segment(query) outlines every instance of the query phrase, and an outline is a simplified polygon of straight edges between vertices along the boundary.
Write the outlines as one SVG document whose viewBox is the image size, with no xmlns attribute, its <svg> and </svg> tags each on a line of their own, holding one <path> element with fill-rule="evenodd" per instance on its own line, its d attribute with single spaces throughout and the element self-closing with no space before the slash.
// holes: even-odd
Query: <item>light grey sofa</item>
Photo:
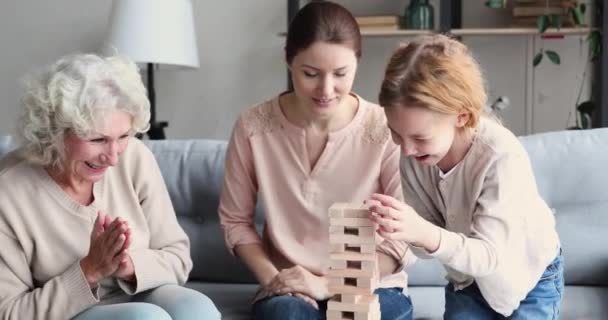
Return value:
<svg viewBox="0 0 608 320">
<path fill-rule="evenodd" d="M 541 194 L 555 211 L 565 257 L 566 287 L 561 319 L 608 319 L 608 169 L 608 128 L 582 131 L 566 131 L 534 135 L 520 138 L 530 154 Z M 256 289 L 255 281 L 245 267 L 227 252 L 218 220 L 217 209 L 222 182 L 225 141 L 192 140 L 188 141 L 147 141 L 148 145 L 155 155 L 160 166 L 181 224 L 191 239 L 194 266 L 188 286 L 204 292 L 214 301 L 226 320 L 249 318 L 249 299 Z M 416 319 L 441 319 L 444 306 L 443 286 L 445 282 L 443 269 L 434 260 L 421 260 L 410 269 L 410 293 L 412 297 Z M 0 137 L 0 156 L 12 147 L 11 138 Z M 262 211 L 259 205 L 256 216 L 256 226 L 261 229 L 263 221 Z"/>
</svg>

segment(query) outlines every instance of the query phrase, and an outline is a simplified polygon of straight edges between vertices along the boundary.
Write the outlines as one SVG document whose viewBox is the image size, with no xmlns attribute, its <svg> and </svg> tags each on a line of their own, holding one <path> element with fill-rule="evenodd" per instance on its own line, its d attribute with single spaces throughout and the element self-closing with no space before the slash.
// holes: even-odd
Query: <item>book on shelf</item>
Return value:
<svg viewBox="0 0 608 320">
<path fill-rule="evenodd" d="M 517 6 L 513 8 L 513 17 L 525 17 L 545 15 L 568 15 L 568 9 L 557 6 L 557 7 L 534 6 L 529 7 L 525 6 Z"/>
<path fill-rule="evenodd" d="M 511 27 L 515 27 L 537 28 L 537 22 L 538 16 L 532 16 L 530 17 L 513 17 L 511 23 Z M 575 27 L 574 22 L 571 16 L 567 16 L 561 15 L 561 24 L 562 28 Z M 551 24 L 550 27 L 554 27 Z"/>
<path fill-rule="evenodd" d="M 377 15 L 375 16 L 359 16 L 355 17 L 357 23 L 361 26 L 384 25 L 399 25 L 400 17 L 396 15 Z"/>
<path fill-rule="evenodd" d="M 536 27 L 538 16 L 547 15 L 551 16 L 556 15 L 561 16 L 562 27 L 569 27 L 574 26 L 574 22 L 569 13 L 570 8 L 577 5 L 577 0 L 516 0 L 512 9 L 512 26 L 517 27 Z"/>
<path fill-rule="evenodd" d="M 399 25 L 368 25 L 366 26 L 360 26 L 360 30 L 361 32 L 370 31 L 383 31 L 398 30 L 400 29 Z"/>
<path fill-rule="evenodd" d="M 571 4 L 577 1 L 573 0 L 515 0 L 515 4 L 518 5 L 540 5 L 544 6 L 549 5 L 562 5 Z"/>
</svg>

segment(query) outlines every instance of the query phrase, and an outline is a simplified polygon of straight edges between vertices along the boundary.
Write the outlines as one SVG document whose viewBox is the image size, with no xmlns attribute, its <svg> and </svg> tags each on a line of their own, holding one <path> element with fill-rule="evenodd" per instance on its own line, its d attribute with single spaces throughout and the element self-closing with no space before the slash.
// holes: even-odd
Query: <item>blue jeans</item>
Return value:
<svg viewBox="0 0 608 320">
<path fill-rule="evenodd" d="M 202 319 L 217 320 L 221 319 L 221 315 L 213 303 L 208 297 L 197 291 L 176 285 L 166 285 L 137 294 L 132 297 L 131 302 L 103 305 L 97 305 L 85 310 L 71 320 L 103 320 L 107 319 L 116 320 L 187 320 Z"/>
<path fill-rule="evenodd" d="M 284 296 L 275 296 L 258 301 L 253 306 L 254 319 L 259 320 L 326 320 L 327 301 L 318 301 L 319 310 L 314 309 L 311 305 L 296 297 L 283 295 Z M 413 315 L 413 310 L 410 298 L 404 294 L 402 288 L 379 288 L 374 291 L 379 297 L 382 320 L 411 320 Z"/>
<path fill-rule="evenodd" d="M 511 316 L 506 318 L 493 310 L 488 304 L 483 297 L 475 283 L 460 291 L 454 291 L 453 286 L 449 284 L 445 288 L 446 307 L 444 315 L 444 319 L 451 320 L 505 319 L 522 320 L 532 320 L 559 319 L 560 308 L 564 287 L 563 262 L 563 257 L 560 249 L 560 253 L 545 270 L 538 283 L 528 294 Z"/>
</svg>

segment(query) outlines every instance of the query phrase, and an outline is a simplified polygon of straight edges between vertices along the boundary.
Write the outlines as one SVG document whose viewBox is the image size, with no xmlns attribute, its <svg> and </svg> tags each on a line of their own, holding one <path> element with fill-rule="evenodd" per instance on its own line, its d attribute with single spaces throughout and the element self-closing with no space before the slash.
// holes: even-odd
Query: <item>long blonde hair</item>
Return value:
<svg viewBox="0 0 608 320">
<path fill-rule="evenodd" d="M 443 114 L 457 114 L 464 111 L 470 113 L 470 117 L 465 126 L 471 128 L 477 127 L 487 101 L 487 94 L 485 88 L 485 82 L 479 65 L 465 45 L 444 35 L 421 36 L 409 43 L 401 45 L 393 54 L 388 63 L 379 96 L 379 104 L 384 107 L 407 106 L 422 106 Z"/>
</svg>

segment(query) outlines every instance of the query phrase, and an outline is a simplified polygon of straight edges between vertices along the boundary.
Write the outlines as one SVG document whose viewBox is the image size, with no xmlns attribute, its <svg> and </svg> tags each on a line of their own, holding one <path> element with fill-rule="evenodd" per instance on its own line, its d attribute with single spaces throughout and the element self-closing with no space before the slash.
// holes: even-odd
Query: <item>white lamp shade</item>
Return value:
<svg viewBox="0 0 608 320">
<path fill-rule="evenodd" d="M 152 63 L 162 65 L 178 66 L 195 68 L 199 67 L 198 53 L 194 26 L 192 5 L 190 0 L 114 0 L 113 2 L 107 39 L 104 48 L 105 53 L 124 55 L 139 63 Z"/>
</svg>

